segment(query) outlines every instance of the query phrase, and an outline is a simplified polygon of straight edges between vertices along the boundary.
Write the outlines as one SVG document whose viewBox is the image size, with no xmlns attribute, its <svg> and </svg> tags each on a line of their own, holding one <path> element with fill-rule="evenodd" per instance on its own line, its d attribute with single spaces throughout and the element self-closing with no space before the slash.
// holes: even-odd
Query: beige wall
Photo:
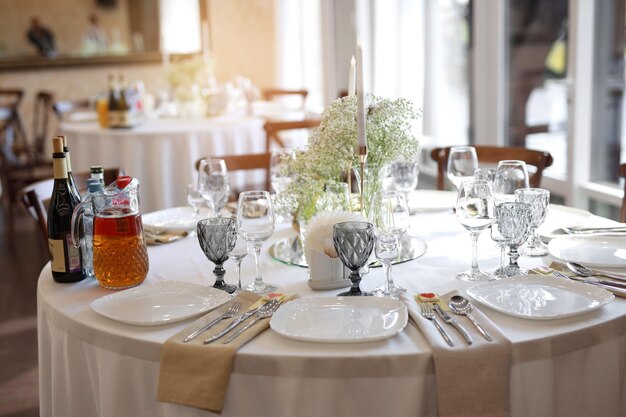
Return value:
<svg viewBox="0 0 626 417">
<path fill-rule="evenodd" d="M 98 17 L 100 25 L 106 30 L 108 40 L 110 43 L 112 30 L 116 27 L 120 32 L 123 41 L 129 46 L 129 21 L 127 0 L 119 0 L 116 8 L 108 8 L 96 7 L 96 0 L 0 0 L 0 55 L 35 55 L 36 51 L 33 45 L 27 40 L 26 35 L 32 17 L 37 17 L 43 25 L 51 30 L 55 36 L 55 42 L 58 51 L 64 53 L 77 53 L 81 50 L 82 36 L 88 28 L 88 16 L 92 13 Z"/>
<path fill-rule="evenodd" d="M 209 10 L 212 51 L 215 59 L 217 81 L 221 82 L 228 81 L 239 75 L 250 78 L 259 88 L 274 87 L 276 70 L 275 55 L 274 0 L 209 0 Z M 58 99 L 68 99 L 92 97 L 107 90 L 107 75 L 111 72 L 125 72 L 129 81 L 142 80 L 148 91 L 155 93 L 168 87 L 161 64 L 142 64 L 137 65 L 79 67 L 60 69 L 0 72 L 0 87 L 23 88 L 27 91 L 21 110 L 29 133 L 32 128 L 32 114 L 34 106 L 34 97 L 39 90 L 47 90 L 53 92 Z M 46 0 L 0 0 L 0 7 L 7 3 L 26 3 Z M 73 0 L 93 4 L 93 0 Z M 57 1 L 74 1 L 72 0 L 53 0 Z"/>
</svg>

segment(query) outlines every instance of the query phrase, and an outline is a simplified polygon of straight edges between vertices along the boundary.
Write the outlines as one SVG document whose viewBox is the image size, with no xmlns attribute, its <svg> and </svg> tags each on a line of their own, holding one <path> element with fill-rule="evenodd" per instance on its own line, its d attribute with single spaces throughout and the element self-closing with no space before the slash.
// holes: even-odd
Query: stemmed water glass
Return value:
<svg viewBox="0 0 626 417">
<path fill-rule="evenodd" d="M 517 260 L 519 256 L 517 249 L 526 239 L 530 230 L 531 218 L 531 206 L 525 203 L 515 202 L 504 202 L 495 207 L 498 229 L 509 247 L 509 264 L 504 269 L 504 273 L 507 277 L 525 274 L 529 273 L 518 265 Z"/>
<path fill-rule="evenodd" d="M 187 193 L 187 202 L 192 208 L 194 212 L 194 218 L 198 218 L 200 208 L 205 201 L 196 184 L 188 184 Z"/>
<path fill-rule="evenodd" d="M 506 236 L 500 231 L 500 226 L 497 215 L 497 209 L 496 214 L 493 222 L 490 227 L 490 236 L 493 241 L 497 244 L 500 250 L 500 267 L 493 273 L 494 279 L 502 279 L 507 277 L 505 272 L 506 264 L 506 251 L 508 240 Z"/>
<path fill-rule="evenodd" d="M 392 163 L 390 168 L 395 190 L 399 191 L 403 193 L 407 202 L 409 201 L 408 194 L 417 187 L 419 175 L 419 162 L 410 160 L 408 161 L 396 161 Z"/>
<path fill-rule="evenodd" d="M 229 254 L 229 256 L 233 261 L 235 265 L 235 269 L 238 277 L 238 282 L 237 287 L 235 293 L 242 292 L 241 275 L 241 265 L 242 261 L 247 255 L 248 251 L 247 245 L 244 239 L 237 232 L 233 232 L 231 237 L 235 242 Z"/>
<path fill-rule="evenodd" d="M 471 146 L 454 146 L 450 148 L 447 164 L 447 177 L 455 186 L 459 190 L 461 189 L 461 185 L 464 181 L 472 179 L 475 171 L 478 167 L 478 160 L 475 148 Z"/>
<path fill-rule="evenodd" d="M 246 288 L 253 292 L 260 294 L 267 293 L 275 290 L 276 286 L 264 282 L 262 278 L 259 263 L 260 253 L 263 242 L 270 238 L 274 232 L 275 222 L 275 216 L 271 197 L 267 191 L 248 191 L 240 193 L 237 210 L 237 221 L 239 233 L 247 243 L 254 251 L 256 273 L 254 282 Z"/>
<path fill-rule="evenodd" d="M 491 186 L 489 182 L 482 180 L 471 180 L 463 183 L 459 191 L 456 206 L 456 215 L 457 219 L 470 233 L 472 244 L 472 263 L 470 269 L 458 274 L 457 278 L 467 281 L 482 281 L 491 280 L 493 277 L 489 274 L 480 270 L 478 266 L 477 257 L 477 244 L 478 238 L 481 232 L 490 226 L 493 221 L 493 209 L 494 201 Z"/>
<path fill-rule="evenodd" d="M 212 216 L 219 216 L 219 213 L 224 206 L 228 198 L 230 191 L 230 182 L 225 161 L 221 159 L 208 158 L 200 161 L 198 180 L 198 188 L 200 192 L 212 209 Z"/>
<path fill-rule="evenodd" d="M 286 165 L 288 161 L 295 158 L 295 154 L 294 150 L 288 149 L 280 149 L 272 151 L 270 159 L 270 172 L 271 186 L 275 194 L 279 194 L 285 191 L 291 182 L 292 179 L 287 170 Z"/>
<path fill-rule="evenodd" d="M 383 265 L 385 277 L 385 283 L 383 288 L 375 291 L 376 295 L 399 297 L 400 294 L 406 292 L 406 288 L 395 285 L 391 273 L 391 264 L 397 258 L 401 239 L 406 232 L 409 226 L 409 210 L 404 195 L 396 191 L 379 191 L 373 196 L 369 219 L 374 226 L 374 231 L 376 240 L 375 245 L 375 253 L 377 258 Z"/>
<path fill-rule="evenodd" d="M 225 291 L 232 294 L 236 289 L 235 285 L 225 284 L 224 279 L 225 271 L 222 264 L 227 260 L 235 244 L 235 240 L 232 233 L 236 233 L 236 225 L 234 220 L 230 218 L 216 217 L 211 218 L 200 220 L 197 225 L 197 232 L 199 244 L 205 255 L 209 260 L 215 264 L 213 272 L 216 277 L 213 287 Z"/>
<path fill-rule="evenodd" d="M 338 294 L 338 296 L 356 296 L 371 295 L 371 293 L 362 292 L 360 288 L 361 277 L 359 271 L 367 262 L 372 252 L 375 240 L 374 231 L 374 227 L 371 223 L 360 221 L 345 222 L 338 223 L 333 226 L 333 240 L 334 246 L 344 266 L 351 270 L 350 279 L 352 284 L 349 291 Z"/>
<path fill-rule="evenodd" d="M 498 163 L 495 174 L 493 185 L 494 196 L 496 205 L 497 205 L 503 202 L 511 202 L 515 201 L 515 190 L 529 187 L 529 178 L 525 162 L 518 160 L 503 160 Z"/>
<path fill-rule="evenodd" d="M 531 207 L 531 224 L 530 237 L 521 249 L 520 254 L 527 256 L 543 256 L 548 254 L 547 246 L 541 240 L 537 231 L 538 227 L 545 221 L 549 204 L 550 194 L 549 190 L 538 188 L 523 188 L 515 191 L 515 195 L 516 201 L 529 204 Z"/>
</svg>

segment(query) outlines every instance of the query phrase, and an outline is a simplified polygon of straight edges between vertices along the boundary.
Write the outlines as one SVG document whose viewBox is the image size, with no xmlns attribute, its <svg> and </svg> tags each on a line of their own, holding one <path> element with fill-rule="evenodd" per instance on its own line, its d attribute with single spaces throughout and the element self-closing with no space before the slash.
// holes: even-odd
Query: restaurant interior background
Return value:
<svg viewBox="0 0 626 417">
<path fill-rule="evenodd" d="M 551 191 L 553 202 L 584 208 L 606 217 L 617 218 L 623 190 L 617 176 L 617 165 L 625 160 L 624 95 L 625 0 L 205 0 L 0 0 L 0 88 L 22 88 L 27 92 L 20 109 L 29 133 L 32 126 L 35 94 L 41 90 L 51 91 L 57 100 L 91 98 L 106 94 L 108 74 L 123 72 L 131 82 L 142 80 L 146 90 L 155 96 L 168 92 L 166 67 L 190 55 L 209 54 L 216 82 L 223 83 L 244 76 L 261 89 L 272 87 L 308 89 L 307 106 L 317 112 L 348 88 L 349 63 L 357 37 L 364 44 L 366 90 L 381 96 L 411 98 L 424 112 L 418 127 L 423 148 L 419 188 L 434 188 L 436 169 L 428 151 L 433 147 L 467 143 L 524 146 L 551 152 L 555 162 L 544 174 L 543 186 Z M 0 284 L 3 317 L 0 321 L 0 339 L 15 346 L 13 331 L 26 332 L 19 342 L 36 351 L 35 312 L 35 281 L 46 257 L 31 219 L 24 217 L 15 239 L 9 242 L 3 232 L 2 269 L 16 276 Z M 36 415 L 36 356 L 25 354 L 29 362 L 13 366 L 14 371 L 0 378 L 0 410 L 11 410 L 6 416 Z M 25 35 L 34 16 L 55 34 L 56 54 L 39 57 Z M 96 51 L 84 41 L 90 15 L 95 15 L 107 35 L 107 51 Z M 15 360 L 15 348 L 0 347 L 1 367 Z M 31 276 L 23 276 L 30 258 L 21 255 L 9 259 L 15 251 L 41 258 L 30 270 Z M 51 117 L 50 133 L 55 131 L 56 121 Z"/>
</svg>

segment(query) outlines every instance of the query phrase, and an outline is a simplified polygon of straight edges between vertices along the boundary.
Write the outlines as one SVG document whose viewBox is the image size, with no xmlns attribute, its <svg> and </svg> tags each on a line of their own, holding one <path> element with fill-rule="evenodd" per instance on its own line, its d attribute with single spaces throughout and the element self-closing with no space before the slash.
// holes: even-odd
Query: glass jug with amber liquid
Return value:
<svg viewBox="0 0 626 417">
<path fill-rule="evenodd" d="M 122 289 L 137 286 L 143 282 L 148 272 L 149 264 L 143 229 L 139 200 L 139 180 L 128 176 L 120 176 L 102 192 L 93 196 L 94 223 L 93 230 L 93 263 L 95 276 L 102 287 L 113 289 Z"/>
</svg>

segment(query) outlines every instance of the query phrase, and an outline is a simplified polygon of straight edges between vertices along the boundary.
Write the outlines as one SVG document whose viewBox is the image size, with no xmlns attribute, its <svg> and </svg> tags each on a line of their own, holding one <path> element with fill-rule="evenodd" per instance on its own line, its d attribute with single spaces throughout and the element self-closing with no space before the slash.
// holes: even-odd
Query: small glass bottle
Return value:
<svg viewBox="0 0 626 417">
<path fill-rule="evenodd" d="M 88 188 L 82 200 L 81 205 L 83 209 L 82 215 L 83 235 L 80 241 L 80 246 L 83 262 L 83 269 L 86 277 L 91 278 L 95 278 L 93 263 L 93 235 L 94 213 L 92 199 L 94 194 L 101 193 L 103 189 L 103 187 L 99 180 L 90 178 L 87 181 Z"/>
<path fill-rule="evenodd" d="M 98 180 L 102 185 L 104 187 L 105 187 L 104 176 L 104 170 L 102 166 L 91 166 L 90 169 L 90 178 Z"/>
</svg>

